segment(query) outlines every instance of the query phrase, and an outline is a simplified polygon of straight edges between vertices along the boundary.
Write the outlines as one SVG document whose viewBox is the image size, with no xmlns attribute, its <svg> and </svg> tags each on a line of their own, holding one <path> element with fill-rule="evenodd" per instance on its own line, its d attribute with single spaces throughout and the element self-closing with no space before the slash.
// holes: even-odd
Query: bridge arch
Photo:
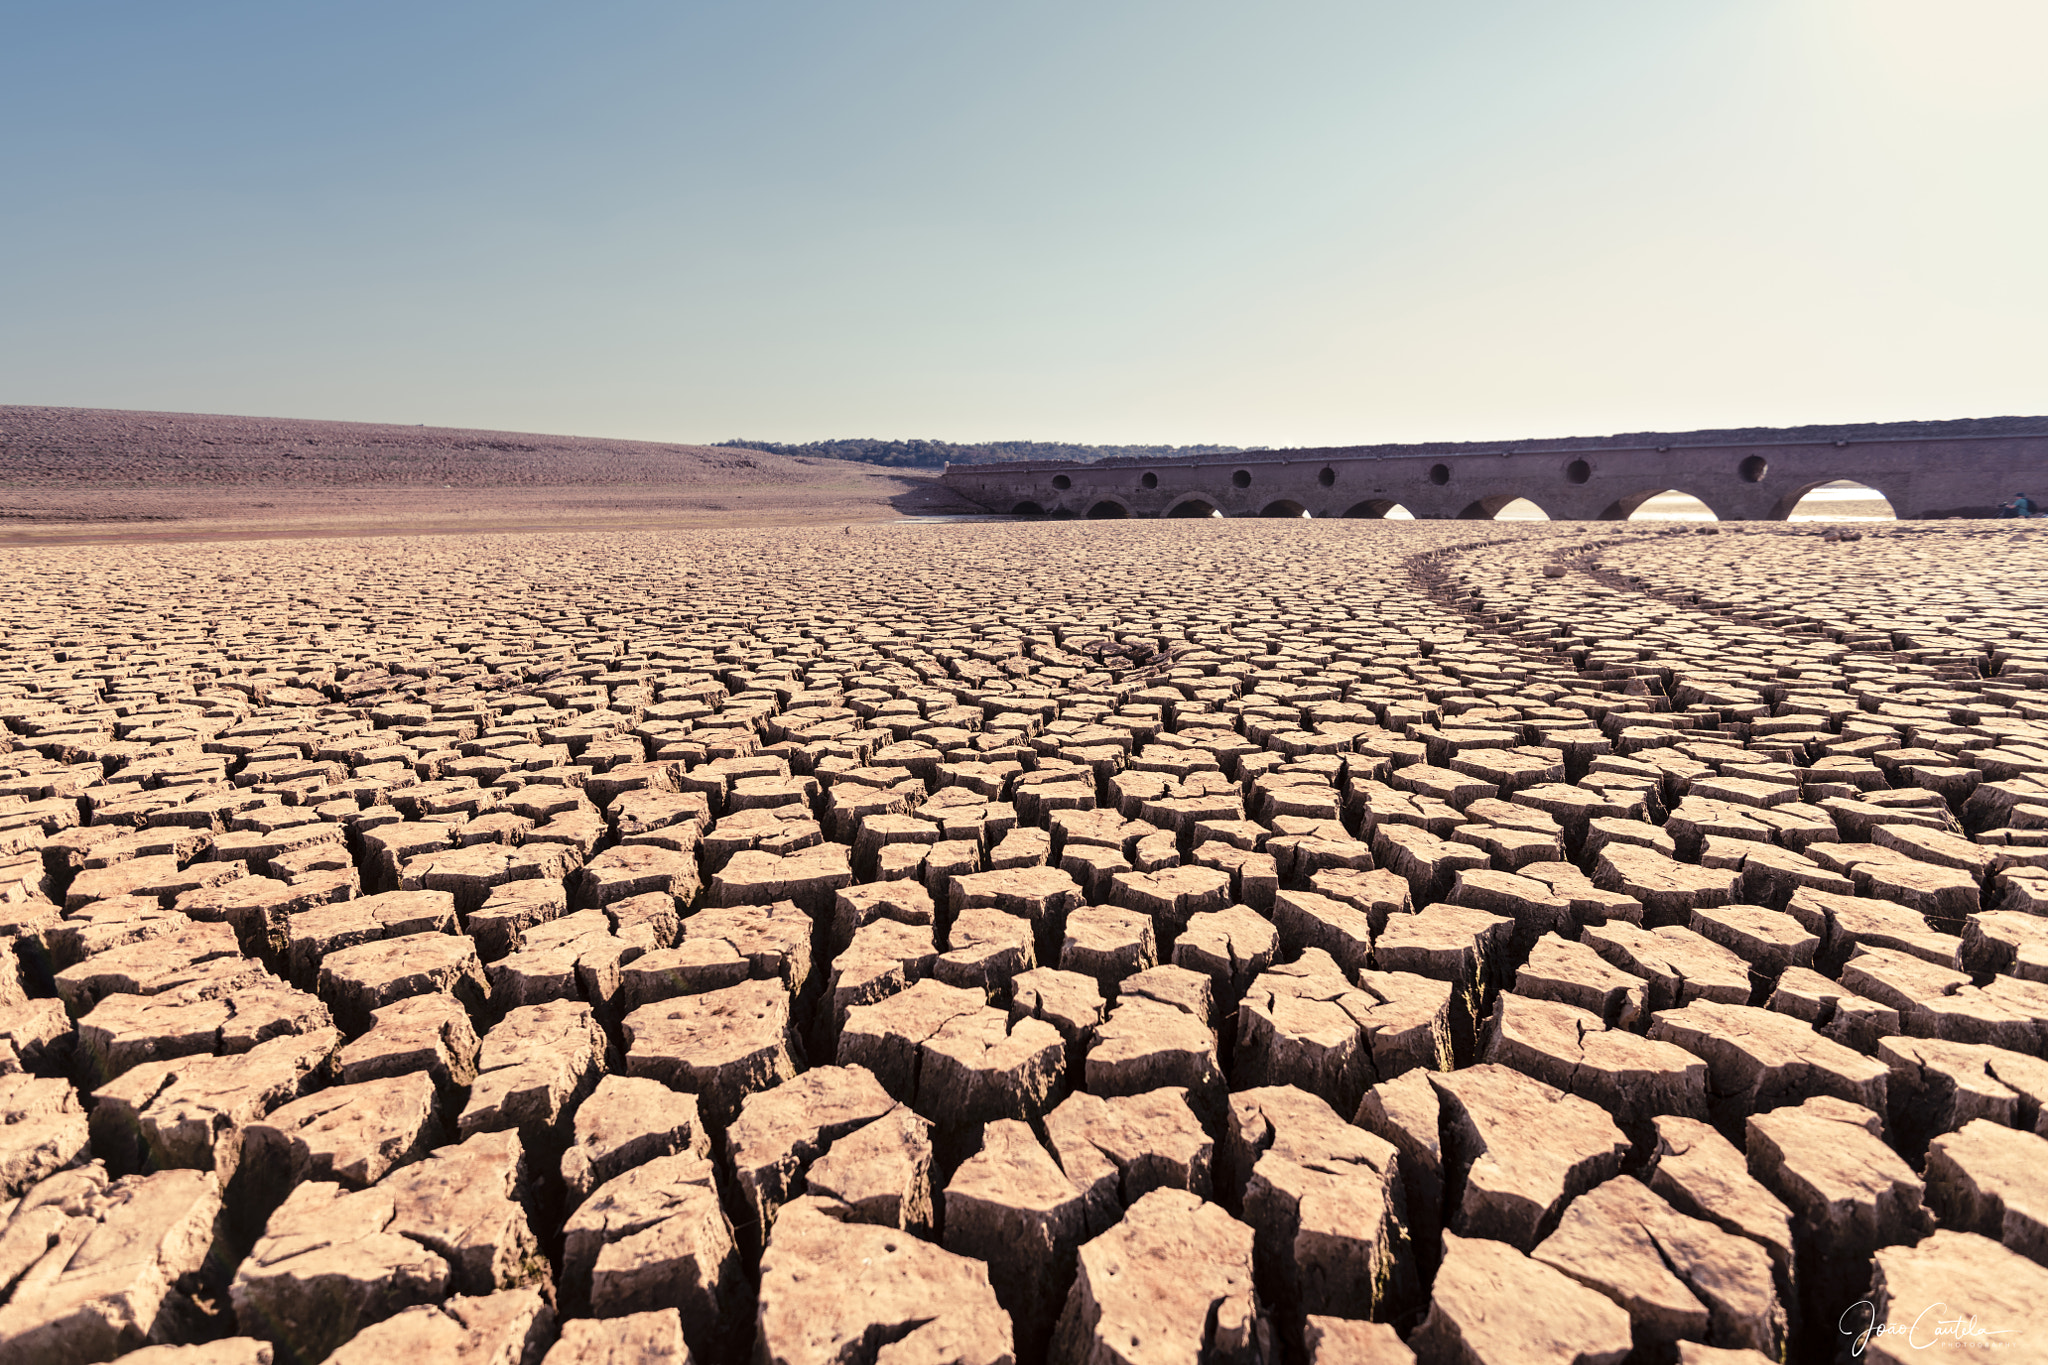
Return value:
<svg viewBox="0 0 2048 1365">
<path fill-rule="evenodd" d="M 1011 510 L 1011 515 L 1028 515 L 1041 516 L 1045 514 L 1046 509 L 1036 501 L 1025 500 L 1017 503 Z"/>
<path fill-rule="evenodd" d="M 1217 516 L 1220 510 L 1214 502 L 1199 494 L 1190 493 L 1181 496 L 1161 514 L 1166 518 L 1205 518 Z"/>
<path fill-rule="evenodd" d="M 1398 512 L 1412 519 L 1406 508 L 1394 500 L 1388 499 L 1373 499 L 1355 503 L 1341 514 L 1342 518 L 1351 519 L 1365 518 L 1376 519 L 1384 519 Z"/>
<path fill-rule="evenodd" d="M 1600 515 L 1600 521 L 1621 521 L 1640 519 L 1638 515 L 1652 499 L 1667 494 L 1675 494 L 1698 503 L 1704 510 L 1704 515 L 1682 511 L 1654 518 L 1669 520 L 1721 520 L 1720 516 L 1709 501 L 1690 490 L 1673 487 L 1640 489 L 1615 500 Z"/>
<path fill-rule="evenodd" d="M 1091 505 L 1086 512 L 1086 519 L 1101 520 L 1128 519 L 1132 514 L 1129 505 L 1120 498 L 1110 495 L 1106 495 Z"/>
<path fill-rule="evenodd" d="M 1300 502 L 1289 499 L 1280 499 L 1269 503 L 1257 514 L 1262 518 L 1288 518 L 1299 519 L 1309 516 L 1308 509 Z"/>
<path fill-rule="evenodd" d="M 1504 512 L 1511 512 L 1509 520 L 1550 520 L 1549 514 L 1541 506 L 1525 496 L 1517 494 L 1502 494 L 1479 499 L 1467 505 L 1457 516 L 1462 520 L 1498 520 Z"/>
<path fill-rule="evenodd" d="M 1845 477 L 1804 483 L 1789 490 L 1768 515 L 1769 520 L 1791 520 L 1796 514 L 1803 520 L 1828 520 L 1829 503 L 1839 501 L 1868 501 L 1882 503 L 1889 514 L 1896 519 L 1896 503 L 1874 484 L 1864 480 Z M 1809 495 L 1821 492 L 1836 492 L 1832 485 L 1850 485 L 1864 496 L 1860 499 L 1816 498 L 1808 502 Z M 1852 489 L 1844 487 L 1840 492 L 1847 495 Z M 2010 494 L 2000 494 L 2001 500 Z"/>
</svg>

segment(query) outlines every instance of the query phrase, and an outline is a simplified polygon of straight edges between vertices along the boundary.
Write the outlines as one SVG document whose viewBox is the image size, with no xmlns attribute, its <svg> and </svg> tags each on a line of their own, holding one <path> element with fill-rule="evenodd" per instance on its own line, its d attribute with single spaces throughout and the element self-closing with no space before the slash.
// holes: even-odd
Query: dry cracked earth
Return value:
<svg viewBox="0 0 2048 1365">
<path fill-rule="evenodd" d="M 1733 1361 L 1928 1358 L 1916 1346 L 1998 1345 L 2012 1361 L 2048 1354 L 2048 544 L 2034 527 L 1903 525 L 1849 539 L 1767 528 L 1167 521 L 20 549 L 9 558 L 0 675 L 0 1109 L 0 1362 L 684 1361 L 827 1365 Z"/>
</svg>

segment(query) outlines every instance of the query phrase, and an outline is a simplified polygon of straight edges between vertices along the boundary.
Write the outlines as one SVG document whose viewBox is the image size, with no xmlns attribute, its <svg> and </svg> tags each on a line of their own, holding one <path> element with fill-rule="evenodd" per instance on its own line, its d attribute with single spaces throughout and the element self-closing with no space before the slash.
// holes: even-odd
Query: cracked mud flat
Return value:
<svg viewBox="0 0 2048 1365">
<path fill-rule="evenodd" d="M 1743 1361 L 1834 1357 L 1842 1318 L 1904 1328 L 1940 1299 L 2030 1359 L 2048 1344 L 2048 549 L 2034 528 L 1900 526 L 1842 542 L 1781 529 L 1260 522 L 969 526 L 43 548 L 9 554 L 0 730 L 0 1362 L 393 1360 L 813 1362 Z M 1919 1358 L 1900 1333 L 1876 1331 L 1870 1358 Z"/>
</svg>

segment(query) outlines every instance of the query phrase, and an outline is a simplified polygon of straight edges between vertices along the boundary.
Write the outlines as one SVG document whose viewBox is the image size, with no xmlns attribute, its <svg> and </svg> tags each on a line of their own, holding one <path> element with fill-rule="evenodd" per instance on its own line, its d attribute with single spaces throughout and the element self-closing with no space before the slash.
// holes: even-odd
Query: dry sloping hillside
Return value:
<svg viewBox="0 0 2048 1365">
<path fill-rule="evenodd" d="M 950 507 L 926 475 L 743 449 L 415 426 L 0 405 L 0 542 L 233 534 L 316 534 L 664 524 L 767 524 L 886 518 Z"/>
</svg>

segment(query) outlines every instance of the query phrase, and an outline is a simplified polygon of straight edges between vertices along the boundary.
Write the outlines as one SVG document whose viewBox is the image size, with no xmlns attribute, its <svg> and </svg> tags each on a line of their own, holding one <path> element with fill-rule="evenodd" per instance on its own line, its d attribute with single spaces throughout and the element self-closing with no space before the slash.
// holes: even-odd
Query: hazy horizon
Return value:
<svg viewBox="0 0 2048 1365">
<path fill-rule="evenodd" d="M 1275 447 L 1607 435 L 1627 431 L 2021 415 L 2048 411 L 2037 319 L 2048 311 L 2048 264 L 2037 246 L 2048 135 L 2048 8 L 2001 0 L 1935 9 L 1898 0 L 1743 0 L 1697 9 L 1576 0 L 1540 9 L 1495 1 L 1444 10 L 1380 4 L 1035 6 L 1024 12 L 914 4 L 623 5 L 573 12 L 532 4 L 287 9 L 243 3 L 16 11 L 0 32 L 9 275 L 0 309 L 0 403 L 416 424 L 683 442 L 876 437 Z"/>
</svg>

